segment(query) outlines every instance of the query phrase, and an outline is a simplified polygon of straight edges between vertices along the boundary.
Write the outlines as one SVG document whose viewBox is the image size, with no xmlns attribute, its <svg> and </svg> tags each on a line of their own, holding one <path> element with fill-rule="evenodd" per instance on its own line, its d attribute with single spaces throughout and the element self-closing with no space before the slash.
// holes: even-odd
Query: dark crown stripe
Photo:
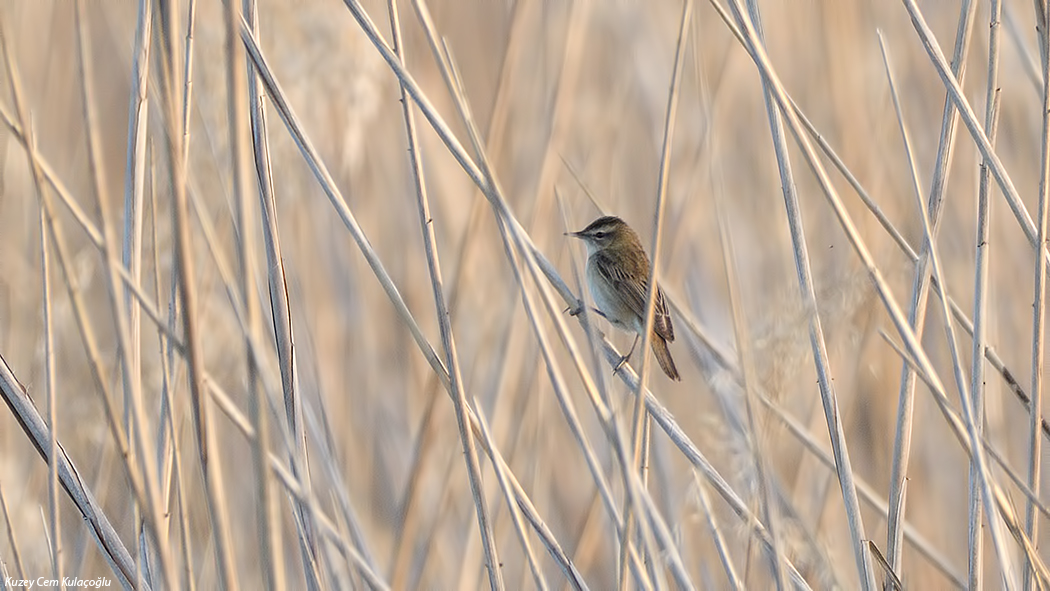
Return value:
<svg viewBox="0 0 1050 591">
<path fill-rule="evenodd" d="M 581 233 L 589 234 L 601 230 L 606 230 L 618 226 L 627 225 L 621 219 L 615 216 L 603 216 L 594 221 L 584 229 Z"/>
</svg>

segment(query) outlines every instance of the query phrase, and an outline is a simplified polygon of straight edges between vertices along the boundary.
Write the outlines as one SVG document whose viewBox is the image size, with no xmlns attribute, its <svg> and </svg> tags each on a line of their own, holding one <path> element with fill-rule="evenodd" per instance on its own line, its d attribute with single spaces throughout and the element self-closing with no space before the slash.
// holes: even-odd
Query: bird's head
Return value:
<svg viewBox="0 0 1050 591">
<path fill-rule="evenodd" d="M 628 247 L 636 244 L 640 247 L 639 239 L 633 230 L 620 218 L 613 216 L 603 216 L 594 221 L 581 231 L 567 233 L 569 235 L 583 240 L 587 247 L 589 253 L 601 250 Z"/>
</svg>

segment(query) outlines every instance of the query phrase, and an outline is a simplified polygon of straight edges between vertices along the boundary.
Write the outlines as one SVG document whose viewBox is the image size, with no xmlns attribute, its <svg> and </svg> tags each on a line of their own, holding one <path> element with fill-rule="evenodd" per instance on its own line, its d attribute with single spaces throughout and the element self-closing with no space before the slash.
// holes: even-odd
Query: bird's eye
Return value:
<svg viewBox="0 0 1050 591">
<path fill-rule="evenodd" d="M 603 238 L 605 236 L 605 232 L 602 232 L 600 231 L 595 233 L 595 237 L 599 239 Z"/>
</svg>

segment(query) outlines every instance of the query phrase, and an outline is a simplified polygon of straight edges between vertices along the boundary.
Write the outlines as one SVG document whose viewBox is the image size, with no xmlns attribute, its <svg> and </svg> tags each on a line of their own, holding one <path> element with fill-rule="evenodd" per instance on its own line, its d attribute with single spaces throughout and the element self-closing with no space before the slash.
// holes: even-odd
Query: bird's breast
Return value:
<svg viewBox="0 0 1050 591">
<path fill-rule="evenodd" d="M 612 324 L 625 331 L 639 332 L 635 325 L 637 324 L 637 316 L 625 302 L 623 297 L 616 289 L 615 285 L 608 281 L 598 270 L 595 264 L 589 261 L 587 268 L 588 283 L 596 306 Z"/>
</svg>

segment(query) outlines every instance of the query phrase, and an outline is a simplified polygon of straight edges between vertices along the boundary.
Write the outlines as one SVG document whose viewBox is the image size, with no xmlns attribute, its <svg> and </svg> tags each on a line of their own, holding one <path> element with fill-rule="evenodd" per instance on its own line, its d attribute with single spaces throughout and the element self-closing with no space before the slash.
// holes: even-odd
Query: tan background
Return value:
<svg viewBox="0 0 1050 591">
<path fill-rule="evenodd" d="M 407 588 L 472 589 L 488 585 L 452 405 L 433 384 L 431 371 L 272 109 L 270 128 L 277 205 L 302 392 L 310 413 L 310 446 L 330 443 L 339 479 L 315 468 L 314 484 L 323 508 L 335 512 L 334 489 L 345 488 L 382 578 Z M 563 158 L 608 211 L 624 217 L 650 246 L 660 149 L 680 13 L 679 2 L 470 1 L 433 3 L 431 11 L 463 74 L 468 97 L 513 212 L 570 284 L 583 263 L 583 249 L 562 236 L 598 216 Z M 660 267 L 663 284 L 727 346 L 734 339 L 713 195 L 722 193 L 735 247 L 742 305 L 761 385 L 826 445 L 827 438 L 759 78 L 751 61 L 707 2 L 697 2 L 686 52 L 671 162 Z M 511 467 L 593 590 L 614 587 L 619 543 L 556 401 L 489 206 L 419 116 L 436 239 L 448 289 L 459 278 L 453 322 L 467 395 L 478 400 Z M 262 45 L 286 93 L 362 227 L 432 344 L 441 352 L 395 79 L 342 3 L 332 0 L 261 0 Z M 901 4 L 892 2 L 761 1 L 769 54 L 789 93 L 917 251 L 923 231 L 876 34 L 881 29 L 889 48 L 925 200 L 936 154 L 945 92 Z M 792 152 L 824 329 L 855 474 L 887 497 L 901 361 L 877 331 L 899 337 L 793 141 Z M 87 154 L 73 3 L 2 0 L 0 17 L 40 143 L 38 150 L 91 218 L 98 221 Z M 0 351 L 43 410 L 44 360 L 38 201 L 22 145 L 4 127 L 0 133 Z M 858 585 L 837 480 L 774 419 L 763 413 L 761 437 L 780 493 L 794 511 L 783 534 L 788 554 L 814 588 Z M 58 265 L 52 271 L 59 436 L 130 547 L 135 548 L 131 500 L 97 396 Z M 216 230 L 224 265 L 237 270 L 228 134 L 221 3 L 205 0 L 197 6 L 188 179 Z M 740 392 L 678 318 L 672 349 L 684 381 L 651 376 L 652 390 L 754 511 L 760 505 L 744 433 L 723 418 L 720 398 L 741 405 Z M 918 387 L 907 518 L 965 579 L 968 459 L 923 386 Z M 95 98 L 114 229 L 121 236 L 129 99 L 137 3 L 88 1 L 81 4 L 94 61 Z M 1038 57 L 1030 2 L 1006 1 L 1027 57 L 1004 25 L 1000 75 L 1002 106 L 998 151 L 1033 218 L 1037 212 L 1042 89 L 1023 64 Z M 992 194 L 989 341 L 1024 387 L 1030 384 L 1034 255 L 996 188 Z M 658 430 L 653 436 L 650 488 L 697 586 L 721 589 L 727 584 L 707 528 L 689 465 Z M 0 483 L 25 566 L 32 579 L 50 572 L 46 524 L 47 470 L 11 417 L 0 412 Z M 191 215 L 204 360 L 209 372 L 243 410 L 248 403 L 243 337 L 198 221 Z M 949 291 L 972 316 L 978 164 L 973 142 L 961 125 L 938 240 Z M 218 412 L 238 576 L 245 589 L 261 584 L 250 446 Z M 149 134 L 156 163 L 157 245 L 146 209 L 144 288 L 167 311 L 172 268 L 171 200 L 156 60 L 152 64 Z M 193 556 L 184 557 L 200 589 L 216 586 L 209 524 L 193 442 L 184 362 L 175 362 L 176 397 Z M 114 397 L 121 393 L 112 311 L 102 259 L 65 209 L 59 206 L 75 270 L 101 343 Z M 914 269 L 837 172 L 831 177 L 900 303 L 908 305 Z M 1027 462 L 1027 412 L 989 370 L 987 418 L 990 437 L 1021 475 Z M 409 69 L 463 143 L 470 145 L 411 7 L 401 6 Z M 490 465 L 485 462 L 486 485 L 508 588 L 533 585 Z M 770 585 L 768 565 L 738 519 L 711 493 L 737 567 L 753 589 Z M 62 504 L 65 573 L 88 578 L 109 573 L 70 504 Z M 407 559 L 394 568 L 400 511 L 425 408 L 436 395 L 432 430 L 423 448 Z M 552 338 L 579 414 L 620 500 L 623 485 L 606 439 L 559 340 Z M 989 6 L 979 4 L 968 63 L 965 93 L 983 122 Z M 141 347 L 144 394 L 155 434 L 163 373 L 154 326 L 144 316 Z M 958 404 L 940 313 L 932 297 L 925 346 Z M 902 576 L 909 589 L 946 588 L 951 582 L 906 544 Z M 958 17 L 956 3 L 922 2 L 921 6 L 949 56 Z M 274 360 L 263 243 L 252 244 L 267 358 Z M 302 586 L 302 573 L 287 500 L 281 497 L 289 588 Z M 885 516 L 864 505 L 866 533 L 885 553 Z M 629 430 L 631 406 L 622 382 L 609 380 L 621 425 Z M 554 588 L 565 580 L 533 538 L 543 571 Z M 385 2 L 368 2 L 365 8 L 389 39 Z M 498 135 L 488 132 L 497 94 L 506 101 Z M 986 544 L 986 582 L 1000 583 L 991 543 Z M 344 566 L 330 566 L 332 589 L 351 581 Z M 14 113 L 7 74 L 0 83 L 0 100 Z M 0 556 L 11 573 L 12 547 L 0 534 Z M 154 248 L 159 261 L 160 297 L 153 290 Z M 958 330 L 968 374 L 971 342 Z M 1024 496 L 1010 485 L 1011 500 L 1022 515 Z M 469 226 L 475 235 L 463 259 L 458 258 Z M 587 342 L 577 323 L 569 322 L 578 343 Z M 631 337 L 611 334 L 622 349 Z"/>
</svg>

